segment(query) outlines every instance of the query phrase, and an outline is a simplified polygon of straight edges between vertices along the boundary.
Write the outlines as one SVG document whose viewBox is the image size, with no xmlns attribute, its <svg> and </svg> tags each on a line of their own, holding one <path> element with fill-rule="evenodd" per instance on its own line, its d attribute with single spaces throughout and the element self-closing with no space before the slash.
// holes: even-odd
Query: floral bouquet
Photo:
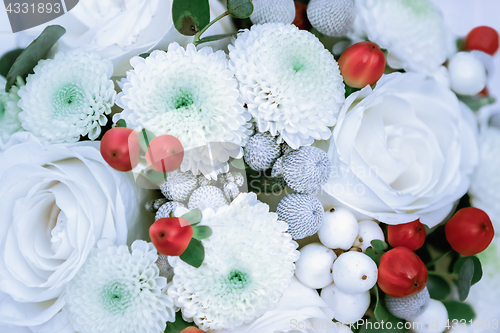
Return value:
<svg viewBox="0 0 500 333">
<path fill-rule="evenodd" d="M 499 325 L 497 273 L 500 240 L 493 229 L 500 224 L 499 166 L 500 132 L 494 97 L 487 87 L 500 41 L 496 30 L 482 25 L 459 37 L 452 32 L 435 3 L 425 0 L 172 0 L 101 1 L 83 0 L 66 14 L 49 23 L 31 44 L 9 51 L 0 58 L 0 326 L 0 332 L 79 333 L 154 333 L 395 332 L 494 331 Z"/>
</svg>

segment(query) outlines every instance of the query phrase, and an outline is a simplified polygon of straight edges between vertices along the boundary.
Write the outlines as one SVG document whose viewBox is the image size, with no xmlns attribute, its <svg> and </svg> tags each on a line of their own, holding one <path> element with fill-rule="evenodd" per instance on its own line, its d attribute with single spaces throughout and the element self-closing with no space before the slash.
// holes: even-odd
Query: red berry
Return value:
<svg viewBox="0 0 500 333">
<path fill-rule="evenodd" d="M 138 139 L 138 133 L 129 128 L 117 127 L 118 128 L 113 128 L 107 131 L 102 138 L 100 148 L 101 154 L 105 161 L 113 168 L 119 171 L 129 171 L 136 167 L 139 161 L 140 151 L 141 150 Z"/>
<path fill-rule="evenodd" d="M 396 225 L 388 225 L 388 240 L 389 244 L 393 247 L 404 246 L 408 248 L 413 251 L 415 251 L 423 246 L 426 238 L 426 233 L 424 225 L 418 219 L 412 222 Z"/>
<path fill-rule="evenodd" d="M 307 6 L 305 3 L 295 0 L 294 2 L 296 15 L 293 24 L 302 30 L 310 30 L 312 26 L 307 17 Z"/>
<path fill-rule="evenodd" d="M 193 233 L 192 227 L 186 219 L 173 217 L 171 218 L 163 218 L 158 220 L 152 224 L 149 230 L 149 234 L 152 242 L 155 247 L 160 254 L 172 256 L 179 256 L 186 250 L 192 237 Z"/>
<path fill-rule="evenodd" d="M 485 212 L 475 207 L 467 207 L 459 210 L 454 214 L 452 218 L 448 220 L 445 226 L 445 232 L 447 240 L 453 249 L 464 256 L 472 256 L 485 250 L 491 242 L 494 236 L 494 229 L 491 220 Z"/>
<path fill-rule="evenodd" d="M 465 50 L 479 50 L 491 55 L 495 54 L 499 47 L 499 36 L 496 30 L 490 27 L 486 26 L 478 26 L 470 31 L 465 40 Z"/>
<path fill-rule="evenodd" d="M 179 168 L 182 162 L 184 155 L 184 150 L 180 141 L 172 135 L 163 135 L 154 138 L 149 144 L 146 154 L 146 160 L 156 172 L 164 172 L 164 173 L 173 171 Z"/>
<path fill-rule="evenodd" d="M 412 251 L 406 247 L 401 246 L 392 249 L 383 254 L 380 260 L 378 271 L 378 278 L 377 282 L 382 291 L 388 295 L 394 297 L 406 297 L 417 293 L 423 290 L 426 286 L 428 274 L 426 266 L 418 256 Z"/>
<path fill-rule="evenodd" d="M 386 63 L 384 54 L 383 53 L 377 44 L 367 41 L 357 43 L 349 47 L 339 58 L 338 62 L 340 70 L 346 84 L 355 88 L 360 88 L 374 84 L 378 81 L 384 72 Z"/>
<path fill-rule="evenodd" d="M 193 326 L 189 326 L 191 327 L 188 327 L 182 330 L 180 333 L 205 333 L 205 332 Z"/>
</svg>

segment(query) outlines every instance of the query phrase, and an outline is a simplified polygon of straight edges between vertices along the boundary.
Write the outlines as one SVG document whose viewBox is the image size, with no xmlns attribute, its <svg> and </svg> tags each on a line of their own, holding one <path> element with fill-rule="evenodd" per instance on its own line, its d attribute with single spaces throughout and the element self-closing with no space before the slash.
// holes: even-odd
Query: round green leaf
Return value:
<svg viewBox="0 0 500 333">
<path fill-rule="evenodd" d="M 187 248 L 179 257 L 182 260 L 193 267 L 197 268 L 201 266 L 204 260 L 205 255 L 204 248 L 202 244 L 198 239 L 192 238 Z"/>
<path fill-rule="evenodd" d="M 464 320 L 468 322 L 475 319 L 476 315 L 473 309 L 469 304 L 456 301 L 443 301 L 442 303 L 444 304 L 447 310 L 450 321 L 455 319 L 459 321 Z"/>
<path fill-rule="evenodd" d="M 231 15 L 237 18 L 244 19 L 249 17 L 252 13 L 254 8 L 251 0 L 228 0 L 227 3 L 227 8 Z"/>
<path fill-rule="evenodd" d="M 432 299 L 441 300 L 439 301 L 446 299 L 451 293 L 451 286 L 446 280 L 439 276 L 435 275 L 430 275 L 428 276 L 427 287 L 429 292 Z"/>
<path fill-rule="evenodd" d="M 175 28 L 182 34 L 188 36 L 193 36 L 204 28 L 210 21 L 210 15 L 209 0 L 174 0 L 172 7 L 172 16 Z"/>
<path fill-rule="evenodd" d="M 456 282 L 458 289 L 459 297 L 460 301 L 465 301 L 469 293 L 472 281 L 474 274 L 474 265 L 475 267 L 474 260 L 470 257 L 465 257 L 460 259 L 455 263 L 454 268 L 454 272 L 458 275 L 458 279 Z"/>
<path fill-rule="evenodd" d="M 212 231 L 210 227 L 206 226 L 194 226 L 193 229 L 193 238 L 200 240 L 205 239 L 211 236 L 212 235 Z"/>
<path fill-rule="evenodd" d="M 194 209 L 181 216 L 183 218 L 187 220 L 191 225 L 195 225 L 199 223 L 200 222 L 202 218 L 202 214 L 200 210 L 196 209 Z"/>
<path fill-rule="evenodd" d="M 19 48 L 10 51 L 4 54 L 0 59 L 0 75 L 4 77 L 7 77 L 7 75 L 10 69 L 20 54 L 22 53 L 24 49 Z"/>
<path fill-rule="evenodd" d="M 8 92 L 19 76 L 24 79 L 30 74 L 41 59 L 45 58 L 52 47 L 67 31 L 61 26 L 57 25 L 52 25 L 46 27 L 37 39 L 36 39 L 19 55 L 10 69 L 7 75 L 7 83 L 5 89 Z"/>
</svg>

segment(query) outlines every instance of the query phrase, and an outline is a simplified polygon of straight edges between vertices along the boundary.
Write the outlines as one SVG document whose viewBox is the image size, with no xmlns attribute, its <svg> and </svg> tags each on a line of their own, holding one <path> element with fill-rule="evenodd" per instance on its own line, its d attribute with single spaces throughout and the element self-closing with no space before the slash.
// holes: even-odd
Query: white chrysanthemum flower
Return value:
<svg viewBox="0 0 500 333">
<path fill-rule="evenodd" d="M 287 224 L 277 220 L 277 214 L 269 212 L 269 206 L 258 201 L 255 193 L 242 193 L 228 206 L 222 207 L 216 213 L 211 209 L 204 210 L 201 224 L 210 226 L 213 233 L 208 239 L 202 240 L 205 250 L 205 260 L 198 269 L 186 264 L 177 257 L 170 257 L 169 262 L 174 268 L 173 284 L 168 288 L 168 294 L 174 298 L 175 304 L 181 308 L 184 317 L 191 318 L 203 330 L 233 329 L 258 317 L 277 304 L 288 285 L 294 273 L 294 262 L 299 258 L 299 253 L 296 249 L 297 245 L 286 232 Z"/>
<path fill-rule="evenodd" d="M 239 34 L 233 46 L 229 46 L 230 65 L 240 83 L 240 91 L 249 111 L 255 119 L 261 132 L 269 131 L 274 136 L 279 134 L 278 142 L 285 141 L 294 149 L 311 144 L 316 140 L 327 140 L 331 135 L 331 130 L 327 127 L 335 125 L 338 113 L 344 101 L 344 83 L 337 64 L 332 55 L 314 35 L 295 26 L 278 23 L 270 23 L 261 25 L 255 25 Z"/>
<path fill-rule="evenodd" d="M 485 211 L 493 222 L 497 235 L 500 231 L 500 175 L 498 171 L 500 168 L 500 129 L 496 127 L 489 127 L 482 132 L 479 137 L 479 163 L 475 170 L 471 179 L 471 185 L 469 190 L 472 206 L 476 207 Z"/>
<path fill-rule="evenodd" d="M 185 155 L 181 167 L 182 172 L 190 170 L 197 176 L 199 170 L 204 174 L 209 174 L 215 171 L 231 157 L 239 157 L 242 147 L 251 133 L 249 124 L 250 116 L 243 106 L 233 74 L 229 69 L 225 53 L 221 51 L 213 52 L 211 48 L 204 48 L 199 51 L 191 44 L 185 49 L 173 42 L 168 48 L 168 52 L 154 50 L 148 58 L 134 57 L 130 61 L 135 70 L 127 71 L 127 78 L 120 82 L 123 91 L 118 95 L 117 104 L 125 110 L 113 120 L 124 119 L 129 127 L 135 128 L 140 127 L 146 128 L 158 136 L 168 134 L 177 137 L 181 142 L 185 150 Z"/>
<path fill-rule="evenodd" d="M 389 52 L 387 59 L 390 66 L 396 68 L 403 68 L 408 71 L 423 72 L 429 74 L 437 70 L 456 49 L 454 37 L 438 10 L 427 0 L 356 0 L 355 7 L 355 18 L 353 30 L 350 36 L 356 40 L 367 38 Z"/>
<path fill-rule="evenodd" d="M 66 307 L 68 311 L 69 319 L 75 330 L 80 333 L 117 333 L 128 332 L 132 333 L 155 332 L 161 333 L 165 331 L 167 321 L 174 321 L 175 311 L 172 299 L 164 293 L 167 283 L 166 278 L 159 275 L 160 271 L 155 262 L 159 257 L 153 244 L 140 240 L 135 241 L 131 246 L 131 253 L 125 244 L 119 247 L 104 239 L 99 241 L 76 276 L 68 285 L 66 291 Z"/>
<path fill-rule="evenodd" d="M 20 88 L 19 92 L 20 100 L 18 104 L 22 111 L 19 116 L 23 128 L 31 133 L 42 141 L 47 141 L 52 143 L 75 142 L 82 136 L 88 135 L 91 140 L 95 140 L 101 133 L 101 127 L 107 123 L 106 115 L 110 113 L 115 99 L 116 94 L 113 81 L 110 80 L 113 70 L 111 61 L 101 59 L 98 54 L 77 49 L 66 53 L 57 53 L 53 59 L 41 60 L 34 69 L 34 74 L 28 76 L 26 85 Z"/>
<path fill-rule="evenodd" d="M 11 135 L 21 129 L 21 124 L 18 118 L 18 116 L 21 111 L 17 104 L 19 100 L 18 92 L 19 88 L 17 85 L 13 85 L 9 93 L 5 92 L 6 80 L 0 75 L 0 142 L 6 143 L 9 139 Z M 22 84 L 22 80 L 18 80 L 18 85 L 21 86 Z"/>
</svg>

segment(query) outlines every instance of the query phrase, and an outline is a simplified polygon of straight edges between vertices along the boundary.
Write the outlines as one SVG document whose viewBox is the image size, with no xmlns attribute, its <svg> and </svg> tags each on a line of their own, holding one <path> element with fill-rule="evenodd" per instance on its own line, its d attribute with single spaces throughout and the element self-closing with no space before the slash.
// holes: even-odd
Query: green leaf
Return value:
<svg viewBox="0 0 500 333">
<path fill-rule="evenodd" d="M 117 127 L 126 127 L 127 125 L 125 120 L 123 119 L 121 119 L 117 121 L 116 126 Z"/>
<path fill-rule="evenodd" d="M 58 25 L 52 25 L 46 27 L 37 39 L 36 39 L 19 55 L 10 69 L 7 75 L 7 82 L 5 90 L 8 92 L 19 76 L 24 79 L 31 73 L 40 60 L 47 56 L 48 53 L 52 47 L 66 32 L 64 28 Z"/>
<path fill-rule="evenodd" d="M 389 318 L 389 313 L 382 304 L 382 302 L 380 298 L 378 286 L 376 286 L 372 289 L 375 291 L 376 299 L 376 303 L 374 311 L 374 315 L 377 320 L 386 322 Z"/>
<path fill-rule="evenodd" d="M 482 277 L 483 274 L 482 265 L 479 259 L 475 256 L 471 256 L 470 258 L 474 261 L 474 274 L 471 283 L 471 285 L 473 285 L 480 281 Z"/>
<path fill-rule="evenodd" d="M 143 53 L 139 55 L 140 57 L 144 58 L 144 59 L 149 57 L 151 53 L 149 52 L 145 52 L 147 53 Z"/>
<path fill-rule="evenodd" d="M 191 225 L 195 225 L 199 223 L 200 222 L 202 218 L 202 214 L 200 210 L 196 209 L 195 209 L 181 216 L 183 218 L 187 220 Z"/>
<path fill-rule="evenodd" d="M 10 69 L 20 54 L 22 53 L 24 49 L 19 48 L 10 51 L 4 54 L 0 59 L 0 75 L 4 77 L 7 77 L 7 75 Z"/>
<path fill-rule="evenodd" d="M 372 240 L 371 243 L 371 247 L 368 247 L 365 252 L 372 260 L 374 260 L 378 267 L 380 260 L 380 259 L 384 252 L 384 250 L 388 248 L 388 246 L 384 241 L 378 240 Z"/>
<path fill-rule="evenodd" d="M 196 268 L 200 267 L 204 260 L 205 254 L 203 245 L 198 239 L 192 238 L 187 248 L 179 257 L 182 260 L 188 264 Z"/>
<path fill-rule="evenodd" d="M 458 280 L 455 282 L 458 288 L 459 298 L 460 301 L 465 301 L 469 293 L 472 281 L 474 274 L 474 265 L 475 267 L 474 260 L 469 257 L 463 257 L 456 262 L 453 268 L 455 273 L 458 275 Z"/>
<path fill-rule="evenodd" d="M 146 175 L 147 180 L 148 180 L 152 183 L 158 185 L 158 186 L 164 183 L 167 179 L 167 174 L 162 172 L 154 171 L 156 170 L 150 170 Z"/>
<path fill-rule="evenodd" d="M 474 111 L 476 111 L 483 107 L 488 105 L 493 104 L 496 102 L 495 98 L 491 96 L 467 96 L 459 95 L 458 97 L 460 101 L 461 101 Z"/>
<path fill-rule="evenodd" d="M 178 333 L 184 329 L 191 326 L 197 327 L 193 323 L 189 323 L 185 321 L 182 317 L 182 315 L 181 311 L 180 311 L 176 313 L 174 322 L 167 322 L 167 326 L 164 332 L 167 333 Z"/>
<path fill-rule="evenodd" d="M 234 159 L 230 162 L 232 166 L 236 168 L 241 170 L 245 170 L 246 168 L 246 166 L 244 162 L 243 158 L 239 159 Z"/>
<path fill-rule="evenodd" d="M 252 13 L 254 9 L 254 7 L 251 0 L 228 0 L 227 3 L 227 8 L 231 15 L 237 18 L 244 19 L 249 17 Z"/>
<path fill-rule="evenodd" d="M 210 15 L 209 0 L 174 0 L 172 7 L 172 15 L 175 28 L 182 34 L 188 36 L 193 36 L 204 28 L 210 21 Z"/>
<path fill-rule="evenodd" d="M 141 149 L 145 152 L 146 152 L 150 142 L 155 138 L 155 135 L 150 131 L 146 129 L 142 129 L 140 133 L 139 134 L 139 142 Z"/>
<path fill-rule="evenodd" d="M 444 304 L 448 312 L 450 322 L 455 319 L 458 321 L 464 320 L 468 322 L 476 318 L 476 314 L 471 306 L 468 304 L 456 301 L 443 301 L 442 303 Z"/>
<path fill-rule="evenodd" d="M 440 300 L 441 301 L 447 298 L 451 293 L 451 286 L 446 280 L 439 276 L 435 275 L 430 275 L 428 276 L 427 287 L 429 292 L 432 299 Z"/>
<path fill-rule="evenodd" d="M 194 226 L 193 229 L 193 238 L 200 240 L 205 239 L 211 236 L 212 235 L 212 231 L 210 227 L 206 226 Z"/>
<path fill-rule="evenodd" d="M 208 36 L 200 39 L 198 42 L 198 44 L 214 41 L 215 41 L 232 36 L 238 33 L 236 32 L 232 32 L 234 33 L 221 34 Z"/>
</svg>

